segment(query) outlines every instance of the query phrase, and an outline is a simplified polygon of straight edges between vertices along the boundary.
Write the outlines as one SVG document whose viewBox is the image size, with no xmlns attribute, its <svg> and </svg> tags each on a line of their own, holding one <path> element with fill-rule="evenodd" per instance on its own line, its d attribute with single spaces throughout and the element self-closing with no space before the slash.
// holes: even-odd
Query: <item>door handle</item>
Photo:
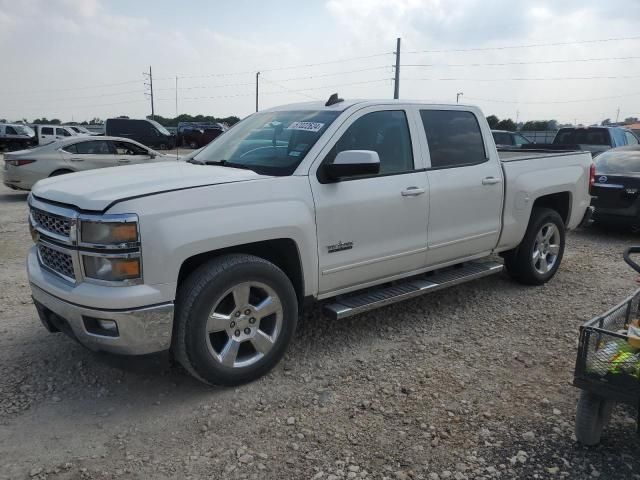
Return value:
<svg viewBox="0 0 640 480">
<path fill-rule="evenodd" d="M 410 186 L 412 187 L 408 187 L 404 190 L 401 193 L 402 196 L 418 196 L 425 193 L 426 190 L 422 188 L 414 187 L 416 186 Z"/>
<path fill-rule="evenodd" d="M 130 160 L 124 159 L 120 159 L 119 158 L 118 163 L 124 163 L 122 164 L 129 163 L 130 163 Z"/>
<path fill-rule="evenodd" d="M 496 184 L 501 183 L 501 179 L 494 177 L 487 177 L 482 180 L 482 184 L 485 185 L 492 185 Z"/>
<path fill-rule="evenodd" d="M 71 158 L 70 161 L 75 162 L 81 162 L 85 160 L 81 158 L 80 158 Z"/>
</svg>

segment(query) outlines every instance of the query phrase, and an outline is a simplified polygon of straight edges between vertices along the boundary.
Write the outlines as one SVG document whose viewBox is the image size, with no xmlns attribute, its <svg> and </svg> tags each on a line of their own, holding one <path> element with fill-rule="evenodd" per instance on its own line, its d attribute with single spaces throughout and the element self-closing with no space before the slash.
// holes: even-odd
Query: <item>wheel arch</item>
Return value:
<svg viewBox="0 0 640 480">
<path fill-rule="evenodd" d="M 178 283 L 178 288 L 192 272 L 210 259 L 233 253 L 240 253 L 253 255 L 264 259 L 276 265 L 287 275 L 295 290 L 299 305 L 302 306 L 305 294 L 304 275 L 302 263 L 298 246 L 294 240 L 289 238 L 279 238 L 255 242 L 199 253 L 184 260 L 179 270 Z"/>
<path fill-rule="evenodd" d="M 571 213 L 571 207 L 572 197 L 571 192 L 567 191 L 553 193 L 537 197 L 532 206 L 532 213 L 534 208 L 549 208 L 556 211 L 561 217 L 566 227 L 569 221 Z"/>
</svg>

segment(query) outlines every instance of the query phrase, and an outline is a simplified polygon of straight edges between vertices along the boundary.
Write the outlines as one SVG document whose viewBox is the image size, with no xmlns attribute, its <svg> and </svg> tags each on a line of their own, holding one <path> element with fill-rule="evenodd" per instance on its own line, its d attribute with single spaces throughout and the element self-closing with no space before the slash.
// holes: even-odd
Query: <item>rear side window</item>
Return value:
<svg viewBox="0 0 640 480">
<path fill-rule="evenodd" d="M 113 141 L 112 143 L 115 148 L 116 153 L 119 155 L 148 155 L 149 153 L 147 150 L 134 144 L 128 142 L 118 141 Z"/>
<path fill-rule="evenodd" d="M 481 163 L 487 161 L 483 139 L 479 124 L 474 114 L 470 112 L 447 110 L 421 110 L 420 113 L 429 147 L 432 168 L 448 168 Z"/>
<path fill-rule="evenodd" d="M 75 144 L 77 154 L 112 154 L 108 142 L 104 140 L 98 141 L 91 141 L 83 142 Z"/>
<path fill-rule="evenodd" d="M 41 134 L 48 135 L 53 135 L 53 128 L 51 127 L 43 127 L 41 130 Z"/>
<path fill-rule="evenodd" d="M 610 146 L 611 144 L 608 129 L 600 128 L 585 128 L 583 129 L 561 129 L 554 140 L 552 144 L 570 145 L 574 144 L 583 145 L 605 145 Z"/>
<path fill-rule="evenodd" d="M 4 132 L 8 135 L 17 135 L 17 133 L 15 129 L 11 126 L 6 126 L 6 131 Z"/>
</svg>

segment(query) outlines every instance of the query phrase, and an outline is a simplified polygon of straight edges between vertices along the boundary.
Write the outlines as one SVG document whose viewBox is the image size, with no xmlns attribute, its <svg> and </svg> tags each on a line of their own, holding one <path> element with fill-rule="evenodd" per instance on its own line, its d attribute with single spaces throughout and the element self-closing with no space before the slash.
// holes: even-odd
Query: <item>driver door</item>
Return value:
<svg viewBox="0 0 640 480">
<path fill-rule="evenodd" d="M 417 137 L 417 131 L 407 110 L 399 105 L 386 107 L 370 107 L 355 113 L 342 125 L 328 145 L 321 152 L 316 171 L 310 172 L 310 180 L 316 209 L 319 267 L 319 294 L 325 296 L 380 282 L 385 279 L 423 268 L 426 263 L 426 252 L 428 205 L 428 183 L 418 145 L 410 140 Z M 380 160 L 380 172 L 375 175 L 345 178 L 331 183 L 324 179 L 321 171 L 323 163 L 331 163 L 338 152 L 347 150 L 372 150 L 378 153 Z"/>
<path fill-rule="evenodd" d="M 118 165 L 124 165 L 144 163 L 151 160 L 151 156 L 148 150 L 131 142 L 123 141 L 111 141 L 112 148 L 115 152 L 116 161 Z"/>
</svg>

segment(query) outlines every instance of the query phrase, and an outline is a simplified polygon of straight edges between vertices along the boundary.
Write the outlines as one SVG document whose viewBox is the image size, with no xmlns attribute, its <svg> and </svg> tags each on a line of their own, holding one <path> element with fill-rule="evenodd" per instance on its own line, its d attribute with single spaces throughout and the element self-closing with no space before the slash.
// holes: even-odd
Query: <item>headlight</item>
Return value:
<svg viewBox="0 0 640 480">
<path fill-rule="evenodd" d="M 83 220 L 81 226 L 81 239 L 83 243 L 97 244 L 102 245 L 128 243 L 134 243 L 138 241 L 138 231 L 136 222 L 96 222 Z"/>
<path fill-rule="evenodd" d="M 141 267 L 139 258 L 104 257 L 102 256 L 87 256 L 83 256 L 84 272 L 85 276 L 94 279 L 106 281 L 119 281 L 137 279 L 141 277 Z"/>
</svg>

